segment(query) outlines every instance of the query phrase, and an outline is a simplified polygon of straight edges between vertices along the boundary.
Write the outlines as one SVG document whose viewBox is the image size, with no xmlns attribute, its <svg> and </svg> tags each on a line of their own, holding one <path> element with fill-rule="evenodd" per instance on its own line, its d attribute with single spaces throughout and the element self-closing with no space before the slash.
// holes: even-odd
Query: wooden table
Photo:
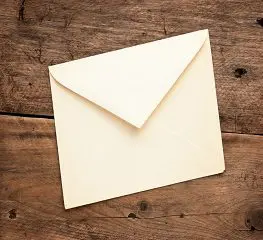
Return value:
<svg viewBox="0 0 263 240">
<path fill-rule="evenodd" d="M 212 1 L 198 0 L 181 0 L 173 1 L 143 0 L 113 1 L 57 0 L 5 0 L 0 3 L 0 170 L 0 239 L 130 239 L 252 239 L 263 240 L 263 77 L 263 0 L 216 0 Z M 63 204 L 54 126 L 53 113 L 47 66 L 53 64 L 96 54 L 205 28 L 209 28 L 211 41 L 226 165 L 225 173 L 94 204 L 65 211 Z"/>
</svg>

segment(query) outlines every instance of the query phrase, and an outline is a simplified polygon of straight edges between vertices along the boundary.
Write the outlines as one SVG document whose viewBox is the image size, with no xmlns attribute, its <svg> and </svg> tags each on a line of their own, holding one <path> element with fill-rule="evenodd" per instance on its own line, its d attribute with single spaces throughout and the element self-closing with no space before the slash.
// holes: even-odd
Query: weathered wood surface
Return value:
<svg viewBox="0 0 263 240">
<path fill-rule="evenodd" d="M 195 0 L 159 1 L 155 0 L 143 1 L 123 1 L 119 0 L 105 1 L 97 1 L 63 0 L 59 1 L 49 0 L 11 0 L 3 0 L 0 7 L 0 112 L 47 115 L 53 116 L 47 66 L 51 64 L 59 63 L 112 50 L 201 29 L 208 28 L 210 31 L 222 130 L 226 132 L 234 132 L 258 134 L 263 134 L 263 99 L 262 95 L 263 89 L 263 51 L 262 44 L 263 40 L 262 15 L 263 4 L 262 0 L 237 0 L 233 1 L 217 0 L 213 1 Z"/>
<path fill-rule="evenodd" d="M 47 67 L 49 65 L 113 50 L 200 29 L 208 28 L 210 32 L 222 132 L 263 134 L 263 50 L 262 46 L 263 38 L 263 0 L 206 1 L 202 0 L 128 1 L 96 1 L 64 0 L 60 1 L 48 0 L 39 1 L 35 0 L 3 0 L 0 5 L 0 113 L 52 117 L 53 115 Z M 263 239 L 263 136 L 224 133 L 223 138 L 226 165 L 226 173 L 127 196 L 65 211 L 63 203 L 53 119 L 43 119 L 0 116 L 0 239 L 121 239 L 244 239 L 259 240 Z"/>
<path fill-rule="evenodd" d="M 227 133 L 223 134 L 223 138 L 226 166 L 226 171 L 222 174 L 186 182 L 102 202 L 65 211 L 63 205 L 62 194 L 53 120 L 49 119 L 38 119 L 7 116 L 0 116 L 0 239 L 10 240 L 17 239 L 139 239 L 227 239 L 235 240 L 240 239 L 262 240 L 263 236 L 263 136 Z"/>
</svg>

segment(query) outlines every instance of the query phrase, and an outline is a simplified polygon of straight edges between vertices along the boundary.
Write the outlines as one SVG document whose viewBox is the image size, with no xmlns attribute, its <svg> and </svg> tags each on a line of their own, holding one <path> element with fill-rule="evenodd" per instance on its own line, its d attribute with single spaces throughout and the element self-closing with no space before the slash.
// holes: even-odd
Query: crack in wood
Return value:
<svg viewBox="0 0 263 240">
<path fill-rule="evenodd" d="M 40 118 L 50 119 L 54 119 L 54 116 L 50 115 L 34 114 L 18 113 L 1 112 L 0 112 L 0 117 L 1 115 L 6 116 L 22 117 L 31 118 L 38 118 L 42 119 Z"/>
<path fill-rule="evenodd" d="M 42 48 L 43 42 L 41 41 L 39 41 L 39 46 L 36 50 L 35 48 L 35 52 L 37 53 L 37 59 L 40 64 L 43 64 L 44 62 L 44 60 L 42 60 Z"/>
<path fill-rule="evenodd" d="M 69 27 L 72 21 L 73 17 L 73 15 L 72 15 L 68 17 L 65 17 L 64 22 L 64 27 L 63 25 L 64 29 L 65 29 Z"/>
<path fill-rule="evenodd" d="M 24 20 L 24 16 L 25 4 L 25 0 L 20 0 L 19 13 L 19 20 L 23 20 L 22 21 Z"/>
<path fill-rule="evenodd" d="M 163 26 L 164 34 L 167 35 L 166 23 L 166 19 L 164 18 L 163 22 Z"/>
<path fill-rule="evenodd" d="M 214 215 L 231 215 L 236 213 L 227 212 L 223 213 L 217 212 L 212 212 L 210 213 L 198 213 L 186 214 L 182 213 L 178 214 L 164 215 L 152 217 L 139 217 L 135 214 L 134 213 L 130 213 L 127 217 L 125 216 L 114 216 L 96 217 L 92 217 L 81 219 L 81 221 L 84 221 L 90 219 L 128 219 L 128 218 L 144 220 L 159 219 L 165 218 L 176 217 L 182 218 L 189 217 L 207 216 Z M 245 215 L 245 212 L 239 212 L 243 214 L 244 213 Z"/>
</svg>

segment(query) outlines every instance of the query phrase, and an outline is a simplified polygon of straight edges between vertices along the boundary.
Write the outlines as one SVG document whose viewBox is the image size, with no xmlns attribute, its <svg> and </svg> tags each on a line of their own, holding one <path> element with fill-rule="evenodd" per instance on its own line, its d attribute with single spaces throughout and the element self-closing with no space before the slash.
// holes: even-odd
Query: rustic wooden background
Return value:
<svg viewBox="0 0 263 240">
<path fill-rule="evenodd" d="M 2 0 L 0 6 L 0 239 L 139 239 L 226 239 L 233 240 L 240 239 L 263 240 L 263 68 L 263 0 L 257 0 L 159 0 L 111 0 L 59 0 Z M 205 28 L 209 28 L 211 41 L 226 165 L 226 172 L 219 175 L 187 182 L 65 211 L 63 205 L 55 137 L 53 114 L 47 67 L 49 65 L 184 33 Z"/>
</svg>

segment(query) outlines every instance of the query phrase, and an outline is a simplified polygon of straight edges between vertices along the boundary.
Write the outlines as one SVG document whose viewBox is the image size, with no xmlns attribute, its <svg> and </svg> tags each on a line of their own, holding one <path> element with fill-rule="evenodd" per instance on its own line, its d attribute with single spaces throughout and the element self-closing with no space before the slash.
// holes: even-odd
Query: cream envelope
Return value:
<svg viewBox="0 0 263 240">
<path fill-rule="evenodd" d="M 219 173 L 224 171 L 224 161 L 211 52 L 208 30 L 202 30 L 186 34 L 81 59 L 49 67 L 57 140 L 65 208 L 71 208 L 133 193 Z"/>
</svg>

